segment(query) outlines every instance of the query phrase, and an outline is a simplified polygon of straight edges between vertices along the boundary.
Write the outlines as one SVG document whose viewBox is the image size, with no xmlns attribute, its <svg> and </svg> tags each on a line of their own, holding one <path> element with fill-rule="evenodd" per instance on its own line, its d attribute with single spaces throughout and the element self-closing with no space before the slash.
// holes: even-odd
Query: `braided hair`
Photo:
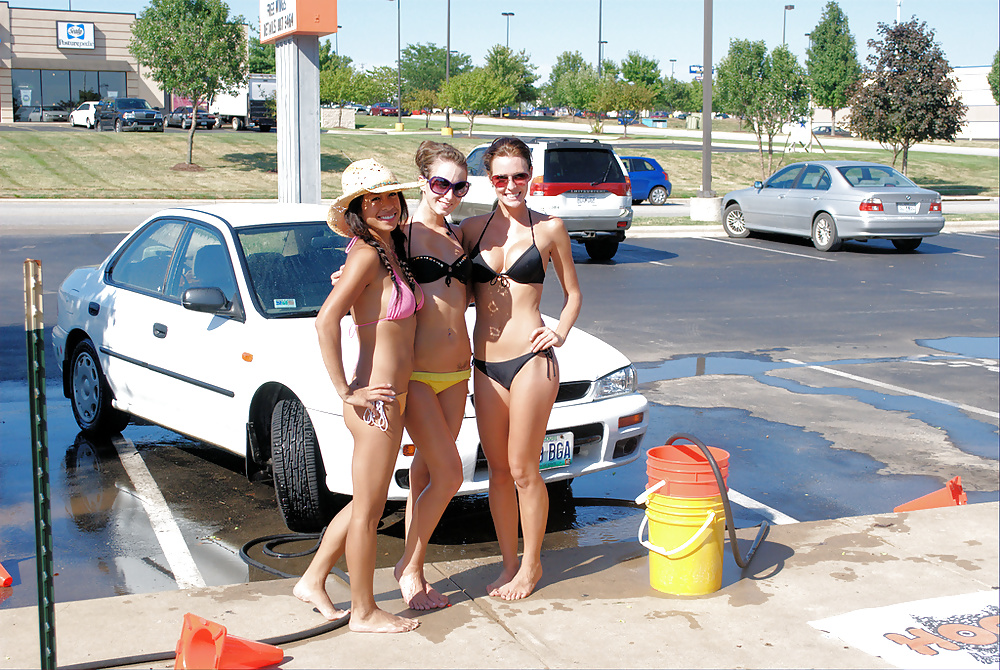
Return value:
<svg viewBox="0 0 1000 670">
<path fill-rule="evenodd" d="M 352 234 L 376 250 L 383 265 L 389 273 L 391 279 L 396 285 L 396 276 L 389 258 L 389 253 L 377 238 L 373 234 L 362 216 L 362 206 L 363 196 L 359 196 L 352 201 L 345 211 L 345 220 Z M 397 225 L 390 233 L 394 248 L 393 251 L 405 279 L 411 291 L 415 291 L 417 283 L 407 263 L 403 260 L 404 256 L 398 252 L 404 247 L 405 236 Z M 407 203 L 400 192 L 394 193 L 400 200 L 400 221 L 404 221 L 409 217 Z"/>
</svg>

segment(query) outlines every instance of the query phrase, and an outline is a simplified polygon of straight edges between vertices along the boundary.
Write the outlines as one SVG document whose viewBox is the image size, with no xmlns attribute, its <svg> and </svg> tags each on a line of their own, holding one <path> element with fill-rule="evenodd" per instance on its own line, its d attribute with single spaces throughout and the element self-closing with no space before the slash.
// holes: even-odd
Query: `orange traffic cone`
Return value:
<svg viewBox="0 0 1000 670">
<path fill-rule="evenodd" d="M 904 512 L 967 504 L 967 496 L 963 489 L 960 476 L 957 476 L 947 482 L 944 488 L 908 502 L 894 508 L 894 512 Z"/>
<path fill-rule="evenodd" d="M 279 648 L 268 644 L 228 635 L 226 627 L 187 612 L 184 616 L 182 631 L 176 650 L 175 670 L 203 670 L 207 669 L 250 670 L 277 665 L 284 659 L 284 652 Z"/>
<path fill-rule="evenodd" d="M 10 574 L 6 570 L 0 562 L 0 587 L 8 587 L 12 585 L 13 580 Z"/>
</svg>

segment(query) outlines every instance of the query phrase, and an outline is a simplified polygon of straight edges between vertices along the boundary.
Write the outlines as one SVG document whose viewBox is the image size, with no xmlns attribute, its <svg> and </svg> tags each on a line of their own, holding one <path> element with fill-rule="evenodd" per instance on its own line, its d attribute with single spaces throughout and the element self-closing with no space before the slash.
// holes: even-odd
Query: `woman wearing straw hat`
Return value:
<svg viewBox="0 0 1000 670">
<path fill-rule="evenodd" d="M 401 192 L 417 184 L 401 184 L 386 167 L 370 159 L 349 164 L 342 177 L 344 194 L 329 208 L 328 223 L 335 232 L 351 238 L 343 273 L 316 317 L 316 325 L 321 353 L 333 385 L 344 404 L 344 420 L 354 439 L 352 466 L 353 498 L 328 527 L 316 556 L 293 591 L 297 597 L 313 604 L 330 620 L 346 614 L 334 607 L 323 585 L 330 569 L 345 547 L 351 586 L 351 630 L 365 632 L 403 632 L 416 629 L 418 622 L 379 610 L 374 597 L 374 575 L 376 551 L 376 530 L 384 509 L 390 480 L 402 437 L 407 385 L 413 368 L 413 342 L 416 323 L 415 314 L 422 302 L 422 295 L 407 267 L 397 259 L 393 237 L 401 235 L 398 226 L 408 215 Z M 353 379 L 349 382 L 343 366 L 340 322 L 350 311 L 359 341 L 359 356 Z"/>
<path fill-rule="evenodd" d="M 474 388 L 479 436 L 490 468 L 489 501 L 502 556 L 502 568 L 499 577 L 487 587 L 488 594 L 511 601 L 529 596 L 542 576 L 540 554 L 548 513 L 548 495 L 538 467 L 548 418 L 559 388 L 559 372 L 553 349 L 562 345 L 579 314 L 582 302 L 568 234 L 562 220 L 529 210 L 525 200 L 532 173 L 530 149 L 518 138 L 500 137 L 484 154 L 484 163 L 496 193 L 498 207 L 490 214 L 467 218 L 460 226 L 472 267 L 472 287 L 478 313 L 473 335 Z M 563 289 L 564 303 L 556 328 L 545 326 L 539 308 L 546 268 L 551 261 Z M 523 558 L 518 560 L 518 521 L 523 531 Z"/>
</svg>

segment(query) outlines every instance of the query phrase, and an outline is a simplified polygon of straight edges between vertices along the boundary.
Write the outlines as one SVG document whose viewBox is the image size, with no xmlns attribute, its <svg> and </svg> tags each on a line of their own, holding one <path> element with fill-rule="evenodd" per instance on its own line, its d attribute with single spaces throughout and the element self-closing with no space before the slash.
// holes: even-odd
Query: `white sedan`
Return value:
<svg viewBox="0 0 1000 670">
<path fill-rule="evenodd" d="M 333 514 L 333 493 L 351 494 L 352 439 L 343 422 L 341 403 L 321 361 L 313 320 L 330 289 L 330 273 L 344 262 L 346 241 L 326 227 L 326 206 L 285 204 L 225 204 L 162 210 L 138 227 L 98 266 L 75 269 L 60 286 L 58 324 L 53 330 L 53 346 L 77 422 L 83 430 L 95 434 L 121 431 L 134 416 L 217 446 L 246 458 L 247 475 L 273 475 L 279 507 L 290 530 L 319 530 Z M 554 482 L 623 465 L 636 459 L 648 424 L 647 400 L 637 392 L 636 370 L 622 352 L 576 328 L 559 351 L 562 384 L 551 416 L 541 465 L 546 482 Z M 488 470 L 479 442 L 471 396 L 458 441 L 465 475 L 460 494 L 482 493 L 488 489 Z M 406 499 L 411 452 L 405 435 L 389 491 L 390 500 Z M 344 335 L 345 370 L 356 366 L 357 340 Z"/>
<path fill-rule="evenodd" d="M 94 127 L 95 119 L 95 114 L 98 103 L 97 101 L 84 101 L 69 114 L 69 121 L 72 126 L 84 126 L 91 130 Z"/>
</svg>

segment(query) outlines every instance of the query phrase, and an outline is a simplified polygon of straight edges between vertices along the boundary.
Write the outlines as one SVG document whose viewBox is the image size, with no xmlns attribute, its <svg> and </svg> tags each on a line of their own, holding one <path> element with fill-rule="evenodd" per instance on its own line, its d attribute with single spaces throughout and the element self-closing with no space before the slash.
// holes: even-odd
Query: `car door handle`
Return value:
<svg viewBox="0 0 1000 670">
<path fill-rule="evenodd" d="M 100 304 L 96 302 L 90 301 L 88 307 L 88 313 L 92 316 L 97 316 L 100 311 Z"/>
<path fill-rule="evenodd" d="M 159 323 L 153 323 L 153 332 L 154 336 L 161 339 L 166 337 L 168 329 L 166 325 Z"/>
</svg>

